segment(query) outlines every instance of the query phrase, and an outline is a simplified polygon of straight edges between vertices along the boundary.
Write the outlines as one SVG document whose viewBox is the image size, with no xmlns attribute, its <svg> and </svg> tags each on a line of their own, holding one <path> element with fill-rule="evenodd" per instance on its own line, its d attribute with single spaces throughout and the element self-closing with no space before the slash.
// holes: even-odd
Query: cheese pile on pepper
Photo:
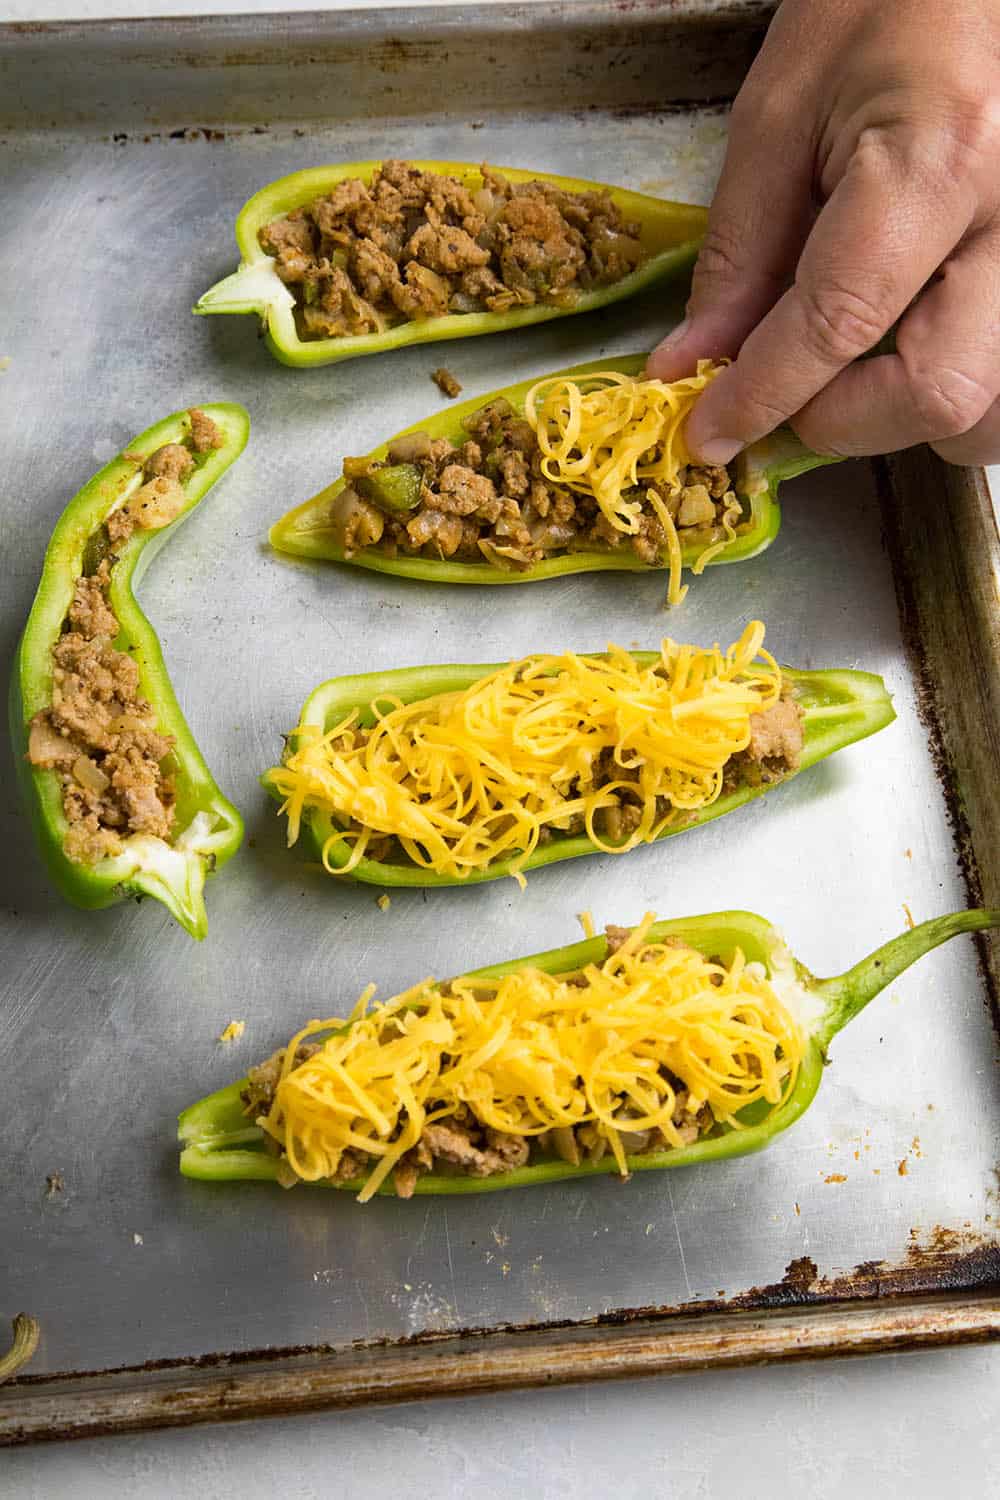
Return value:
<svg viewBox="0 0 1000 1500">
<path fill-rule="evenodd" d="M 327 840 L 322 859 L 331 873 L 346 874 L 358 864 L 375 835 L 393 835 L 410 862 L 437 873 L 460 879 L 504 859 L 515 877 L 545 834 L 567 832 L 573 819 L 604 852 L 622 852 L 653 840 L 678 819 L 713 804 L 722 790 L 726 763 L 750 743 L 750 717 L 774 705 L 781 693 L 782 671 L 763 647 L 764 625 L 753 621 L 727 652 L 664 641 L 658 658 L 646 666 L 622 649 L 611 645 L 605 657 L 537 656 L 509 664 L 459 692 L 444 693 L 408 704 L 386 697 L 371 704 L 375 724 L 358 736 L 356 710 L 325 733 L 316 725 L 300 725 L 285 763 L 269 775 L 289 822 L 289 843 L 296 842 L 303 814 L 313 807 L 331 815 L 341 830 Z M 636 827 L 620 843 L 603 840 L 594 822 L 599 810 L 616 805 L 622 791 L 642 804 Z"/>
<path fill-rule="evenodd" d="M 689 946 L 645 941 L 655 917 L 650 912 L 614 954 L 571 975 L 556 975 L 528 966 L 494 979 L 469 975 L 438 989 L 431 980 L 368 1010 L 372 990 L 365 991 L 349 1020 L 312 1021 L 288 1042 L 272 1106 L 257 1122 L 282 1148 L 295 1176 L 309 1182 L 335 1177 L 347 1149 L 372 1160 L 359 1200 L 368 1200 L 430 1125 L 467 1108 L 481 1126 L 522 1138 L 539 1137 L 549 1130 L 593 1124 L 606 1139 L 623 1176 L 629 1171 L 621 1134 L 658 1130 L 661 1150 L 684 1144 L 673 1121 L 679 1086 L 687 1090 L 689 1112 L 710 1109 L 713 1125 L 740 1129 L 739 1113 L 758 1100 L 778 1109 L 794 1087 L 804 1048 L 802 1031 L 757 964 L 747 964 L 738 949 L 728 963 L 711 961 Z M 313 1055 L 295 1064 L 300 1044 L 333 1027 L 335 1031 Z"/>
<path fill-rule="evenodd" d="M 666 536 L 670 576 L 668 604 L 680 604 L 687 591 L 680 586 L 681 552 L 676 526 L 663 497 L 681 493 L 681 474 L 691 460 L 683 435 L 684 424 L 699 395 L 724 367 L 707 359 L 698 362 L 696 375 L 668 383 L 653 379 L 639 379 L 610 370 L 575 379 L 560 377 L 540 380 L 526 394 L 524 416 L 534 430 L 542 455 L 542 471 L 547 479 L 594 498 L 611 527 L 625 534 L 636 534 L 645 503 L 653 510 Z M 734 538 L 735 528 L 727 521 L 725 539 L 704 549 L 692 569 L 697 573 Z"/>
</svg>

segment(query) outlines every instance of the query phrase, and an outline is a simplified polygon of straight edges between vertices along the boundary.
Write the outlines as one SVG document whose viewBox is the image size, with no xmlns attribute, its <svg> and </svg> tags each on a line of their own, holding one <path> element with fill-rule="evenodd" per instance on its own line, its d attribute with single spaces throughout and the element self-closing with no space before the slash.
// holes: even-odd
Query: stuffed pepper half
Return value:
<svg viewBox="0 0 1000 1500">
<path fill-rule="evenodd" d="M 728 651 L 664 642 L 658 652 L 630 652 L 610 646 L 606 655 L 533 656 L 504 665 L 438 666 L 335 679 L 314 691 L 287 743 L 283 763 L 267 773 L 263 783 L 281 802 L 291 844 L 305 827 L 330 874 L 391 886 L 460 885 L 512 875 L 524 884 L 524 872 L 559 860 L 600 852 L 620 854 L 714 819 L 841 748 L 889 724 L 895 715 L 881 677 L 854 671 L 798 671 L 780 667 L 763 647 L 764 625 L 753 621 Z"/>
<path fill-rule="evenodd" d="M 473 584 L 525 583 L 579 572 L 668 570 L 670 604 L 682 600 L 681 569 L 749 559 L 768 547 L 780 525 L 777 491 L 781 481 L 833 460 L 808 451 L 787 428 L 752 446 L 728 467 L 692 463 L 684 442 L 684 424 L 696 399 L 720 367 L 704 361 L 691 377 L 668 384 L 642 378 L 645 356 L 635 355 L 584 365 L 474 399 L 415 425 L 364 457 L 345 458 L 340 478 L 276 522 L 269 534 L 273 547 L 295 555 L 340 562 L 429 582 Z"/>
<path fill-rule="evenodd" d="M 258 313 L 274 356 L 290 366 L 314 366 L 412 344 L 498 332 L 598 308 L 631 295 L 693 262 L 705 226 L 706 210 L 588 181 L 470 163 L 390 160 L 321 167 L 297 172 L 263 188 L 243 208 L 235 224 L 241 263 L 237 271 L 207 291 L 195 306 L 196 314 Z"/>
<path fill-rule="evenodd" d="M 61 892 L 77 906 L 96 909 L 142 893 L 156 897 L 195 938 L 206 935 L 203 881 L 238 849 L 243 827 L 239 813 L 219 790 L 177 705 L 155 633 L 131 592 L 156 550 L 243 450 L 250 426 L 241 406 L 218 404 L 175 414 L 146 431 L 90 481 L 65 510 L 50 541 L 38 590 L 18 649 L 11 689 L 12 740 L 28 803 L 47 865 Z"/>
<path fill-rule="evenodd" d="M 349 1190 L 364 1202 L 376 1193 L 463 1194 L 611 1172 L 622 1175 L 737 1156 L 765 1147 L 802 1115 L 818 1091 L 831 1038 L 918 957 L 958 933 L 1000 926 L 1000 911 L 968 911 L 940 917 L 902 934 L 837 978 L 818 980 L 794 958 L 776 929 L 756 915 L 737 911 L 658 923 L 649 915 L 634 929 L 608 928 L 607 936 L 471 973 L 440 986 L 429 980 L 371 1009 L 368 989 L 348 1018 L 309 1022 L 280 1051 L 236 1083 L 200 1101 L 180 1116 L 181 1171 L 190 1178 L 323 1184 Z"/>
</svg>

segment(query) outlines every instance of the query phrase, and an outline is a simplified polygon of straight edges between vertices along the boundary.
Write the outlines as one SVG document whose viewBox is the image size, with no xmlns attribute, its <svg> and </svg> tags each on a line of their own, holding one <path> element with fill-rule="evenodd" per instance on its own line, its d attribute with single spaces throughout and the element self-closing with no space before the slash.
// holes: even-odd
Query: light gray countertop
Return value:
<svg viewBox="0 0 1000 1500">
<path fill-rule="evenodd" d="M 434 1495 L 436 1500 L 517 1498 L 528 1500 L 716 1500 L 761 1500 L 801 1493 L 810 1500 L 992 1495 L 1000 1473 L 1000 1426 L 996 1419 L 997 1352 L 984 1348 L 734 1372 L 417 1404 L 297 1419 L 46 1446 L 6 1453 L 0 1461 L 0 1494 L 7 1500 L 93 1500 L 142 1495 L 143 1500 L 252 1500 L 284 1492 L 298 1500 L 379 1500 Z"/>
<path fill-rule="evenodd" d="M 140 1496 L 153 1500 L 190 1496 L 251 1500 L 285 1490 L 301 1500 L 336 1494 L 355 1500 L 435 1494 L 436 1499 L 529 1495 L 534 1500 L 583 1500 L 607 1496 L 710 1500 L 734 1493 L 748 1499 L 800 1489 L 814 1500 L 851 1494 L 854 1500 L 897 1494 L 924 1500 L 942 1493 L 991 1495 L 1000 1483 L 1000 1429 L 995 1408 L 1000 1351 L 975 1348 L 851 1362 L 833 1362 L 437 1402 L 294 1419 L 36 1447 L 6 1453 L 0 1461 L 0 1497 L 7 1500 Z M 133 0 L 0 0 L 0 21 L 136 16 Z M 277 6 L 252 0 L 155 0 L 158 16 L 271 9 Z M 284 0 L 283 11 L 325 8 L 312 0 Z M 1000 471 L 990 473 L 996 495 Z"/>
</svg>

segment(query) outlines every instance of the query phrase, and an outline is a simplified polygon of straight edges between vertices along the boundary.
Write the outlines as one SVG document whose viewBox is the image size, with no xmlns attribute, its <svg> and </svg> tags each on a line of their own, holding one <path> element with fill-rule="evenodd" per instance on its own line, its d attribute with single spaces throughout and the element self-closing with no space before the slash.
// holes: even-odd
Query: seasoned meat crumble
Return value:
<svg viewBox="0 0 1000 1500">
<path fill-rule="evenodd" d="M 468 188 L 456 178 L 423 171 L 406 161 L 388 160 L 377 168 L 369 184 L 356 177 L 344 180 L 329 193 L 268 223 L 259 232 L 259 244 L 275 258 L 277 274 L 294 292 L 300 334 L 306 338 L 332 338 L 379 332 L 397 323 L 454 314 L 500 312 L 541 303 L 570 308 L 582 293 L 622 279 L 644 260 L 640 224 L 626 220 L 606 188 L 574 194 L 542 181 L 514 183 L 484 164 L 480 188 Z"/>
<path fill-rule="evenodd" d="M 221 446 L 224 439 L 216 424 L 196 407 L 189 414 L 189 442 L 166 444 L 144 460 L 141 486 L 108 517 L 100 539 L 101 560 L 94 570 L 78 578 L 63 630 L 53 648 L 52 706 L 37 713 L 29 725 L 28 759 L 33 766 L 58 772 L 61 781 L 63 810 L 69 827 L 63 846 L 68 859 L 87 865 L 121 854 L 124 840 L 138 833 L 168 840 L 173 830 L 175 797 L 171 737 L 159 732 L 155 708 L 139 693 L 139 668 L 132 656 L 114 645 L 120 627 L 108 597 L 112 570 L 118 553 L 135 529 L 155 529 L 171 522 L 185 505 L 184 481 L 195 470 L 196 456 Z"/>
<path fill-rule="evenodd" d="M 442 366 L 435 369 L 432 373 L 432 379 L 442 393 L 450 399 L 456 399 L 461 393 L 463 388 L 460 382 L 448 368 Z"/>
<path fill-rule="evenodd" d="M 611 526 L 594 499 L 549 481 L 542 472 L 542 454 L 533 428 L 505 398 L 497 398 L 462 420 L 467 439 L 459 444 L 421 432 L 403 435 L 388 446 L 386 459 L 348 458 L 344 463 L 345 487 L 332 499 L 327 523 L 347 558 L 363 548 L 376 548 L 387 556 L 407 555 L 487 564 L 519 572 L 547 558 L 578 550 L 628 550 L 651 567 L 663 563 L 667 549 L 666 532 L 646 500 L 646 490 L 654 489 L 668 511 L 682 545 L 694 541 L 708 548 L 743 523 L 742 507 L 726 467 L 690 464 L 680 472 L 676 490 L 650 483 L 625 494 L 644 503 L 637 532 L 628 535 Z"/>
</svg>

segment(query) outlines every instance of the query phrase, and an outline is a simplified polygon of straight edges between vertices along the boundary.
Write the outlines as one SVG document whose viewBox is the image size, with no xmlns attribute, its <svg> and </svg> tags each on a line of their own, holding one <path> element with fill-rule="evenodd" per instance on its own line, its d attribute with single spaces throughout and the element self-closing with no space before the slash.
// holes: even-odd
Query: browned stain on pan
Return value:
<svg viewBox="0 0 1000 1500">
<path fill-rule="evenodd" d="M 795 1258 L 789 1265 L 781 1282 L 753 1288 L 728 1300 L 727 1308 L 761 1309 L 939 1293 L 1000 1286 L 1000 1242 L 984 1240 L 968 1231 L 959 1231 L 936 1226 L 925 1243 L 914 1235 L 905 1260 L 900 1266 L 880 1261 L 864 1261 L 849 1272 L 830 1277 L 820 1275 L 814 1261 L 808 1257 Z"/>
</svg>

